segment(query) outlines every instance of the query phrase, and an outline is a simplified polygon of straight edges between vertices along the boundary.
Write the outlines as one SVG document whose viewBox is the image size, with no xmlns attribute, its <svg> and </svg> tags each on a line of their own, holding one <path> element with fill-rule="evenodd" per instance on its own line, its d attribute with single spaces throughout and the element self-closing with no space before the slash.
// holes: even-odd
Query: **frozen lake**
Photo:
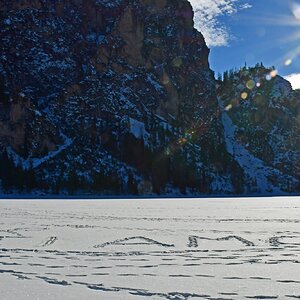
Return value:
<svg viewBox="0 0 300 300">
<path fill-rule="evenodd" d="M 106 300 L 121 299 L 162 299 L 177 300 L 202 299 L 300 299 L 300 197 L 285 198 L 171 200 L 157 200 L 43 201 L 0 201 L 0 298 L 4 300 L 37 299 L 43 300 L 102 299 Z"/>
</svg>

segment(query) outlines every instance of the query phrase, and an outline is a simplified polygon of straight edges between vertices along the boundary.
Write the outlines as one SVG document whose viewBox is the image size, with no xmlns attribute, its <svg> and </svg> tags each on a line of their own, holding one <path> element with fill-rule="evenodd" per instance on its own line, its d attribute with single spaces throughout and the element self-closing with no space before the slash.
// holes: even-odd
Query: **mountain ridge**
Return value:
<svg viewBox="0 0 300 300">
<path fill-rule="evenodd" d="M 219 92 L 208 60 L 209 50 L 202 35 L 194 27 L 192 6 L 187 0 L 124 0 L 112 1 L 98 0 L 49 1 L 28 0 L 18 3 L 5 0 L 0 7 L 0 21 L 3 26 L 0 33 L 2 55 L 0 59 L 0 145 L 2 149 L 2 161 L 12 173 L 8 179 L 2 174 L 2 180 L 6 190 L 28 188 L 25 178 L 31 177 L 31 188 L 45 189 L 49 194 L 67 190 L 73 194 L 77 189 L 91 193 L 152 194 L 165 194 L 177 190 L 183 193 L 242 193 L 260 191 L 247 176 L 233 154 L 228 151 L 221 108 L 218 103 Z M 280 187 L 286 191 L 300 191 L 293 179 L 287 188 L 286 182 Z M 15 167 L 7 161 L 9 156 L 14 162 Z M 19 173 L 18 183 L 12 178 Z M 290 176 L 298 176 L 293 171 Z M 284 172 L 289 173 L 290 166 Z"/>
</svg>

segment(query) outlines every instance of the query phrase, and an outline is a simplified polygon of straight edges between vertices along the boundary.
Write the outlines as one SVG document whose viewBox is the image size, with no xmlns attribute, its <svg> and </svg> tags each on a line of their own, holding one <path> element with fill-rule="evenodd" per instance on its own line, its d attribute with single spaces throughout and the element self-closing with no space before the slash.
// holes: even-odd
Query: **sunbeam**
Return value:
<svg viewBox="0 0 300 300">
<path fill-rule="evenodd" d="M 275 27 L 285 27 L 291 29 L 290 33 L 276 40 L 272 43 L 266 44 L 264 47 L 265 50 L 271 51 L 275 47 L 281 47 L 284 45 L 289 47 L 288 51 L 287 51 L 273 61 L 273 65 L 287 70 L 292 67 L 296 67 L 295 61 L 300 57 L 300 48 L 299 44 L 300 38 L 300 3 L 293 1 L 289 7 L 289 12 L 282 14 L 276 14 L 265 16 L 257 16 L 252 19 L 252 21 L 254 20 L 263 26 L 270 27 L 270 28 Z M 292 86 L 299 88 L 300 82 L 297 82 L 300 78 L 299 76 L 286 76 L 287 79 L 293 78 Z"/>
</svg>

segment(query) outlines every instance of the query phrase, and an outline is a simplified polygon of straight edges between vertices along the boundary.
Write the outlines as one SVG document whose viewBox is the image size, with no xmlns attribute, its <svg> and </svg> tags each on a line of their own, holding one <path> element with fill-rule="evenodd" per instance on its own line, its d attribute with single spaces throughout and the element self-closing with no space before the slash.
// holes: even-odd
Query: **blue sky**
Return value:
<svg viewBox="0 0 300 300">
<path fill-rule="evenodd" d="M 222 72 L 228 69 L 242 66 L 246 63 L 250 66 L 254 65 L 258 62 L 262 62 L 267 66 L 275 66 L 281 76 L 288 76 L 294 87 L 300 88 L 300 0 L 190 0 L 194 8 L 195 14 L 195 25 L 204 35 L 208 44 L 211 49 L 210 61 L 212 69 L 218 72 Z"/>
</svg>

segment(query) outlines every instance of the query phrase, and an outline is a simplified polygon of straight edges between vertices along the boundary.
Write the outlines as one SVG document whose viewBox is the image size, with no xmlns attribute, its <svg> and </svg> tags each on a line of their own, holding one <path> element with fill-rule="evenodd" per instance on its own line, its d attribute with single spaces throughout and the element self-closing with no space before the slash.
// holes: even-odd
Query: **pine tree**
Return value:
<svg viewBox="0 0 300 300">
<path fill-rule="evenodd" d="M 25 185 L 25 173 L 23 169 L 22 163 L 20 161 L 18 165 L 19 166 L 13 168 L 13 185 L 20 191 L 22 191 L 24 189 Z"/>
<path fill-rule="evenodd" d="M 30 161 L 30 165 L 28 170 L 26 171 L 25 176 L 25 185 L 28 191 L 30 191 L 36 188 L 36 181 L 35 172 L 33 168 L 32 161 Z"/>
<path fill-rule="evenodd" d="M 134 181 L 133 174 L 130 172 L 128 176 L 127 189 L 129 194 L 132 195 L 137 195 L 138 193 L 138 188 L 136 182 Z"/>
<path fill-rule="evenodd" d="M 78 190 L 79 184 L 79 180 L 77 175 L 74 169 L 72 169 L 69 173 L 67 179 L 66 186 L 68 191 L 70 195 L 72 195 Z"/>
<path fill-rule="evenodd" d="M 10 158 L 6 150 L 7 149 L 5 149 L 2 154 L 0 160 L 1 165 L 0 170 L 0 177 L 2 180 L 2 186 L 5 191 L 9 191 L 14 185 L 14 172 L 15 166 L 11 159 Z"/>
</svg>

